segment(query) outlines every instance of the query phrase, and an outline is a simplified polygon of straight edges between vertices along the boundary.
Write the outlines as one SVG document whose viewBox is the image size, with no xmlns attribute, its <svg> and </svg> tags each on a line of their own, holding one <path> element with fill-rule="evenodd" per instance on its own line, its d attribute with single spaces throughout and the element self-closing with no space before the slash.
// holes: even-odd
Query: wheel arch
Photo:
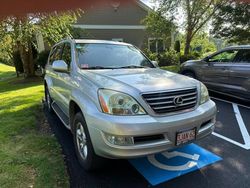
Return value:
<svg viewBox="0 0 250 188">
<path fill-rule="evenodd" d="M 71 130 L 72 131 L 73 126 L 73 122 L 75 114 L 79 112 L 81 112 L 83 116 L 84 118 L 84 116 L 83 112 L 81 108 L 77 103 L 76 101 L 72 100 L 70 100 L 69 105 L 69 117 L 70 123 L 69 121 Z"/>
</svg>

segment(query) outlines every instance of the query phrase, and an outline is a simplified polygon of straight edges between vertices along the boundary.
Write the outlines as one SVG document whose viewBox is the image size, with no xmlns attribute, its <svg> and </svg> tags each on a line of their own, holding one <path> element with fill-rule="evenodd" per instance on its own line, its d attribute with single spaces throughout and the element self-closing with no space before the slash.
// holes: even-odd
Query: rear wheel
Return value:
<svg viewBox="0 0 250 188">
<path fill-rule="evenodd" d="M 104 159 L 96 155 L 94 151 L 90 136 L 87 127 L 86 123 L 81 112 L 79 112 L 75 115 L 73 123 L 73 131 L 74 143 L 77 156 L 78 159 L 82 167 L 87 171 L 92 171 L 99 168 L 103 165 Z"/>
<path fill-rule="evenodd" d="M 52 99 L 51 97 L 48 89 L 46 85 L 45 90 L 45 100 L 47 109 L 51 114 L 53 112 L 52 105 L 53 100 Z"/>
</svg>

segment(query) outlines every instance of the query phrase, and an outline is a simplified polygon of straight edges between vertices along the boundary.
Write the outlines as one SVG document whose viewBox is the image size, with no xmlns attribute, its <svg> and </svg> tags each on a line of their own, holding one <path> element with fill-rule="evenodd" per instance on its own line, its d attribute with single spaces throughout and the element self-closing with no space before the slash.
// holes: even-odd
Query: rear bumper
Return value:
<svg viewBox="0 0 250 188">
<path fill-rule="evenodd" d="M 193 111 L 175 115 L 162 117 L 153 117 L 148 115 L 138 116 L 125 116 L 127 117 L 120 116 L 118 117 L 97 112 L 93 114 L 89 114 L 85 117 L 87 123 L 95 153 L 100 156 L 108 158 L 132 158 L 156 153 L 175 148 L 176 133 L 182 130 L 186 130 L 196 128 L 197 132 L 196 140 L 197 140 L 209 135 L 213 132 L 216 122 L 215 118 L 217 109 L 214 102 L 210 100 L 209 101 L 200 106 Z M 104 132 L 110 134 L 115 135 L 137 137 L 164 134 L 164 138 L 160 140 L 152 140 L 148 142 L 135 143 L 134 145 L 125 146 L 115 145 L 107 141 L 104 135 Z"/>
</svg>

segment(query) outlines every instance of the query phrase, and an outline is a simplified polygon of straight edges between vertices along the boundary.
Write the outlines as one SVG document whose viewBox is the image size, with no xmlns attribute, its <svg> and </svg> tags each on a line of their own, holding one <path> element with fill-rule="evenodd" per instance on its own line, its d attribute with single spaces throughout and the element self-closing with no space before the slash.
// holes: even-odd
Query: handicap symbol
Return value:
<svg viewBox="0 0 250 188">
<path fill-rule="evenodd" d="M 171 171 L 178 171 L 187 170 L 196 166 L 197 166 L 197 162 L 194 162 L 199 160 L 200 155 L 196 154 L 193 155 L 177 151 L 169 152 L 167 151 L 162 153 L 163 156 L 169 159 L 175 157 L 179 156 L 182 157 L 189 159 L 191 159 L 191 160 L 182 165 L 174 166 L 172 166 L 160 163 L 156 158 L 155 155 L 152 155 L 148 156 L 148 161 L 153 165 L 161 169 Z"/>
<path fill-rule="evenodd" d="M 158 154 L 148 156 L 129 160 L 132 165 L 149 181 L 151 185 L 156 185 L 160 183 L 165 182 L 172 179 L 180 176 L 187 173 L 194 171 L 221 160 L 221 158 L 215 154 L 210 152 L 199 146 L 195 144 L 189 144 L 182 147 L 179 147 L 171 151 L 165 152 Z"/>
</svg>

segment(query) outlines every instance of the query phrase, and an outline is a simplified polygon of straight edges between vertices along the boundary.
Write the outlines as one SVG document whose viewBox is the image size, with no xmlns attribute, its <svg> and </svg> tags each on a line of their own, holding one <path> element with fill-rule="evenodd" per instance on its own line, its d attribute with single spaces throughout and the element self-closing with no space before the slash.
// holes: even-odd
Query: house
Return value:
<svg viewBox="0 0 250 188">
<path fill-rule="evenodd" d="M 84 13 L 77 21 L 72 27 L 84 29 L 85 33 L 81 38 L 86 38 L 118 41 L 130 43 L 142 49 L 147 48 L 154 52 L 159 52 L 164 50 L 166 46 L 162 39 L 158 39 L 152 38 L 147 34 L 145 25 L 142 24 L 142 20 L 148 15 L 149 11 L 154 11 L 140 0 L 131 0 L 127 1 L 119 0 L 105 0 L 98 4 L 94 4 L 89 7 L 84 9 Z M 38 41 L 40 39 L 37 37 Z M 42 44 L 39 45 L 42 46 Z"/>
<path fill-rule="evenodd" d="M 133 44 L 140 48 L 142 48 L 144 44 L 147 39 L 145 27 L 141 22 L 147 16 L 149 11 L 153 10 L 145 4 L 141 0 L 125 1 L 114 1 L 105 1 L 100 5 L 92 6 L 86 10 L 84 10 L 84 15 L 80 18 L 78 20 L 74 27 L 84 29 L 88 34 L 87 38 L 91 38 L 107 40 L 111 40 L 125 42 Z"/>
</svg>

